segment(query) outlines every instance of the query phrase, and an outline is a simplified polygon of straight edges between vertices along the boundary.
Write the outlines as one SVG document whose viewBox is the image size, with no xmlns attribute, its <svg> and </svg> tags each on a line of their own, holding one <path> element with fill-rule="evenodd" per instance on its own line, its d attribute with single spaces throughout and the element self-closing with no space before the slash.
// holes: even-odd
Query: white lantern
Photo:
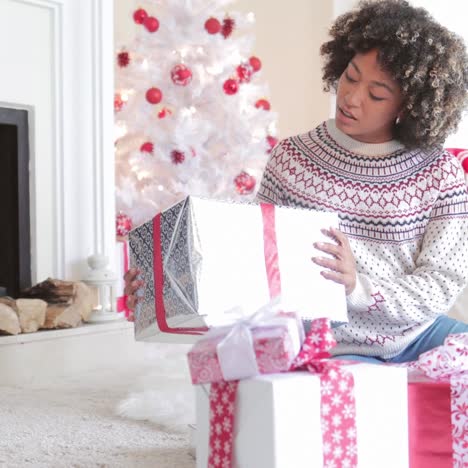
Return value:
<svg viewBox="0 0 468 468">
<path fill-rule="evenodd" d="M 109 261 L 106 255 L 96 254 L 88 257 L 88 264 L 91 269 L 83 281 L 94 290 L 96 299 L 91 316 L 89 317 L 88 322 L 102 322 L 106 321 L 119 320 L 124 318 L 124 313 L 118 313 L 116 310 L 116 293 L 117 279 L 113 271 L 107 268 Z"/>
</svg>

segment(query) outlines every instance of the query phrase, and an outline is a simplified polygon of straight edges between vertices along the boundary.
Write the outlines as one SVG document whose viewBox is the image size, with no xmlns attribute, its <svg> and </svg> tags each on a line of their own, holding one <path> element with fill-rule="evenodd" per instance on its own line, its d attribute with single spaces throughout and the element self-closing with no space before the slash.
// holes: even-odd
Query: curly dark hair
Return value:
<svg viewBox="0 0 468 468">
<path fill-rule="evenodd" d="M 394 136 L 409 148 L 418 148 L 427 149 L 442 146 L 447 136 L 455 131 L 468 104 L 468 59 L 464 41 L 458 36 L 436 22 L 425 9 L 412 7 L 407 1 L 401 0 L 360 1 L 359 7 L 337 18 L 330 30 L 331 40 L 321 46 L 320 52 L 324 59 L 323 75 L 324 89 L 328 91 L 337 89 L 338 80 L 355 54 L 377 49 L 379 63 L 400 86 L 403 97 L 403 107 L 400 121 L 394 130 Z"/>
</svg>

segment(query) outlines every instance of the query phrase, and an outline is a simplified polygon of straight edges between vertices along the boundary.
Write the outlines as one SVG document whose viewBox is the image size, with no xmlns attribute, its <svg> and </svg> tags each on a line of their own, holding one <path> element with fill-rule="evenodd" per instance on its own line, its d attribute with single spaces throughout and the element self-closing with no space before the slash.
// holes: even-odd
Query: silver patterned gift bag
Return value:
<svg viewBox="0 0 468 468">
<path fill-rule="evenodd" d="M 142 299 L 135 311 L 135 335 L 137 340 L 149 341 L 194 342 L 211 326 L 230 324 L 236 316 L 227 312 L 240 307 L 245 314 L 251 314 L 280 294 L 285 308 L 296 311 L 304 318 L 328 317 L 341 322 L 347 321 L 345 293 L 342 286 L 326 280 L 320 274 L 320 268 L 311 261 L 313 254 L 317 255 L 312 243 L 325 239 L 320 229 L 338 226 L 338 217 L 334 214 L 262 204 L 258 205 L 211 200 L 189 196 L 132 231 L 129 236 L 130 254 L 130 265 L 139 269 L 145 285 L 140 292 Z"/>
</svg>

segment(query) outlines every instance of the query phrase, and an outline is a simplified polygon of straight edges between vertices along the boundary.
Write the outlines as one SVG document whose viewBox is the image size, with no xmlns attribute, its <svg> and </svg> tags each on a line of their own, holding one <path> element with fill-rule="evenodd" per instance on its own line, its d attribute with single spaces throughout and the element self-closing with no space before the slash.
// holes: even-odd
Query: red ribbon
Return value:
<svg viewBox="0 0 468 468">
<path fill-rule="evenodd" d="M 266 271 L 270 294 L 270 298 L 273 299 L 281 294 L 281 281 L 279 265 L 279 260 L 276 233 L 275 205 L 262 203 L 260 205 L 262 214 L 263 224 L 264 252 Z"/>
<path fill-rule="evenodd" d="M 326 359 L 330 357 L 329 351 L 337 344 L 332 334 L 329 319 L 320 318 L 312 321 L 311 326 L 300 352 L 291 366 L 291 370 L 306 370 L 314 374 L 319 374 L 321 386 L 321 417 L 323 452 L 323 466 L 343 466 L 354 468 L 358 466 L 357 447 L 357 436 L 355 416 L 354 380 L 352 373 L 341 368 L 341 361 Z"/>
<path fill-rule="evenodd" d="M 124 295 L 117 298 L 117 312 L 124 312 L 127 319 L 131 314 L 131 312 L 127 305 L 127 301 L 128 295 Z M 124 262 L 123 268 L 125 274 L 129 269 L 128 245 L 128 240 L 121 240 L 123 250 L 124 248 L 123 259 L 123 264 Z"/>
<path fill-rule="evenodd" d="M 155 304 L 155 311 L 157 323 L 161 332 L 179 334 L 200 335 L 207 331 L 207 327 L 196 327 L 192 328 L 176 327 L 170 327 L 167 322 L 165 307 L 163 298 L 164 282 L 164 275 L 161 242 L 161 214 L 158 214 L 153 220 L 153 260 L 154 276 Z"/>
<path fill-rule="evenodd" d="M 167 333 L 198 335 L 202 334 L 208 329 L 205 327 L 196 327 L 192 328 L 176 327 L 170 327 L 167 322 L 166 314 L 163 297 L 164 275 L 161 245 L 161 214 L 158 214 L 153 221 L 153 252 L 155 303 L 155 310 L 158 326 L 161 331 Z M 281 283 L 279 267 L 277 241 L 276 236 L 275 209 L 274 205 L 266 204 L 260 204 L 263 223 L 264 250 L 266 271 L 270 294 L 272 299 L 281 294 Z"/>
</svg>

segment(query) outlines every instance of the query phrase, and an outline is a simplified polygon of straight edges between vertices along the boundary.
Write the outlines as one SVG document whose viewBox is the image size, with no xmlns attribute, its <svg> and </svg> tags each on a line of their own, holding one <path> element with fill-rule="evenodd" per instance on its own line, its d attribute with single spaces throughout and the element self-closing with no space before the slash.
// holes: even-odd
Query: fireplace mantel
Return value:
<svg viewBox="0 0 468 468">
<path fill-rule="evenodd" d="M 106 253 L 113 261 L 115 232 L 113 130 L 113 2 L 106 0 L 1 0 L 0 5 L 0 40 L 2 44 L 2 72 L 0 76 L 0 106 L 27 110 L 29 119 L 31 239 L 32 282 L 38 282 L 50 277 L 71 280 L 82 279 L 87 267 L 85 258 L 94 253 Z"/>
</svg>

